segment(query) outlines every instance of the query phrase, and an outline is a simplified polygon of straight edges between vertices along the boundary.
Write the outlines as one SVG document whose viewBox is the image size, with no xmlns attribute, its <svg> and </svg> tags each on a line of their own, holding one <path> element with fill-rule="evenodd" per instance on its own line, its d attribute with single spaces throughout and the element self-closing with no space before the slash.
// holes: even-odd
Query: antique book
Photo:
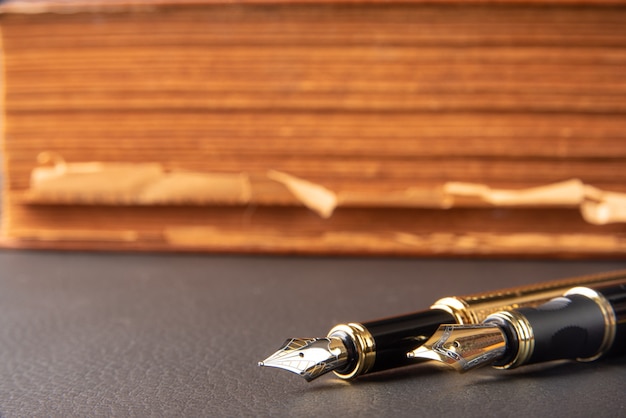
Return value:
<svg viewBox="0 0 626 418">
<path fill-rule="evenodd" d="M 130 1 L 110 0 L 12 0 L 0 4 L 3 79 L 3 186 L 1 245 L 26 248 L 304 253 L 338 254 L 594 256 L 609 257 L 626 255 L 626 4 L 619 1 L 407 1 L 153 0 Z"/>
</svg>

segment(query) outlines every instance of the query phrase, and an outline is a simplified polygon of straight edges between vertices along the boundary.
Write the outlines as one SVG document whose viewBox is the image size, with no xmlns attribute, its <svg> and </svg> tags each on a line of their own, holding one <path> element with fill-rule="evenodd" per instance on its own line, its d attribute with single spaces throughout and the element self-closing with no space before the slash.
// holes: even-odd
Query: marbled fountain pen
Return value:
<svg viewBox="0 0 626 418">
<path fill-rule="evenodd" d="M 259 362 L 260 366 L 281 368 L 298 374 L 307 380 L 311 381 L 332 370 L 341 379 L 351 379 L 365 374 L 413 364 L 415 360 L 407 357 L 407 353 L 426 342 L 438 329 L 441 324 L 479 325 L 491 314 L 501 311 L 540 305 L 576 286 L 607 285 L 626 280 L 626 271 L 614 272 L 580 277 L 460 297 L 448 297 L 438 300 L 429 309 L 404 315 L 361 323 L 352 323 L 340 324 L 331 329 L 325 338 L 289 338 L 280 349 L 263 361 Z"/>
<path fill-rule="evenodd" d="M 555 360 L 566 360 L 591 361 L 610 353 L 626 355 L 626 280 L 609 285 L 582 287 L 576 287 L 538 307 L 528 307 L 494 313 L 488 316 L 482 324 L 472 325 L 444 324 L 440 326 L 436 333 L 425 343 L 406 355 L 410 358 L 435 360 L 463 372 L 487 365 L 505 369 Z"/>
</svg>

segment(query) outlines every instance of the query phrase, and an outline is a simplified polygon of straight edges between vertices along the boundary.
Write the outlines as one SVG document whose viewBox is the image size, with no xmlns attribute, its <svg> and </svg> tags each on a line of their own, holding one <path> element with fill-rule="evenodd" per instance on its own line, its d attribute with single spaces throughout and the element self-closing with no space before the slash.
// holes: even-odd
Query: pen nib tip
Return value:
<svg viewBox="0 0 626 418">
<path fill-rule="evenodd" d="M 283 347 L 263 361 L 258 362 L 258 366 L 273 367 L 287 370 L 302 376 L 306 381 L 311 381 L 320 376 L 328 372 L 342 368 L 347 364 L 348 360 L 347 349 L 339 338 L 331 337 L 329 338 L 293 338 L 286 341 Z"/>
</svg>

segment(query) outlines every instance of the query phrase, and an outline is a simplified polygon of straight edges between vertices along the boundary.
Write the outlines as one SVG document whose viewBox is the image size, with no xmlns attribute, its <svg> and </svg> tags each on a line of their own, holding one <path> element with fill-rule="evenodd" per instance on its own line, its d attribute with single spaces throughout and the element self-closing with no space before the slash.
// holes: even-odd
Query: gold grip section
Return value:
<svg viewBox="0 0 626 418">
<path fill-rule="evenodd" d="M 354 343 L 356 352 L 355 359 L 348 371 L 341 371 L 335 370 L 334 373 L 339 377 L 347 380 L 368 372 L 373 366 L 375 359 L 375 343 L 374 339 L 368 330 L 363 325 L 356 323 L 351 323 L 347 324 L 340 324 L 332 328 L 328 334 L 328 337 L 341 337 L 342 334 L 348 337 Z"/>
<path fill-rule="evenodd" d="M 527 363 L 533 354 L 535 345 L 535 339 L 532 327 L 527 318 L 522 314 L 516 311 L 503 311 L 490 315 L 490 318 L 497 318 L 508 323 L 513 329 L 517 338 L 518 348 L 513 359 L 511 359 L 508 363 L 501 366 L 494 366 L 495 368 L 504 369 L 515 368 Z"/>
<path fill-rule="evenodd" d="M 458 297 L 446 297 L 435 302 L 430 308 L 443 310 L 453 315 L 459 324 L 480 324 L 491 314 L 505 310 L 511 310 L 523 307 L 532 307 L 537 306 L 562 295 L 571 288 L 579 286 L 602 285 L 609 285 L 626 279 L 626 270 L 590 275 L 525 286 L 517 287 L 491 292 Z"/>
</svg>

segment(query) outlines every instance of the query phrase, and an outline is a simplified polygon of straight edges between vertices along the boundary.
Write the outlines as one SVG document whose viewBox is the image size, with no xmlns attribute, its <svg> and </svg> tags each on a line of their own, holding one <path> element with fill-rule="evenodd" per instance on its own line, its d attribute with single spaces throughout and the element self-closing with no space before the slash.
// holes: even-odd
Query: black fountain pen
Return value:
<svg viewBox="0 0 626 418">
<path fill-rule="evenodd" d="M 488 316 L 481 325 L 442 325 L 427 342 L 406 355 L 410 358 L 436 360 L 462 372 L 486 365 L 504 369 L 514 368 L 524 365 L 564 359 L 591 361 L 608 354 L 626 354 L 626 281 L 607 286 L 577 287 L 568 291 L 563 295 L 535 308 L 523 308 L 498 312 Z"/>
<path fill-rule="evenodd" d="M 449 297 L 438 300 L 430 309 L 405 315 L 361 323 L 350 323 L 337 325 L 323 338 L 292 338 L 287 340 L 283 347 L 263 361 L 258 365 L 284 369 L 300 375 L 307 381 L 311 381 L 331 371 L 343 379 L 351 379 L 364 374 L 413 364 L 414 360 L 407 357 L 407 352 L 424 343 L 435 333 L 441 324 L 480 324 L 488 315 L 503 310 L 542 304 L 575 286 L 597 285 L 613 283 L 626 280 L 626 271 L 621 271 L 538 284 L 461 297 Z"/>
</svg>

